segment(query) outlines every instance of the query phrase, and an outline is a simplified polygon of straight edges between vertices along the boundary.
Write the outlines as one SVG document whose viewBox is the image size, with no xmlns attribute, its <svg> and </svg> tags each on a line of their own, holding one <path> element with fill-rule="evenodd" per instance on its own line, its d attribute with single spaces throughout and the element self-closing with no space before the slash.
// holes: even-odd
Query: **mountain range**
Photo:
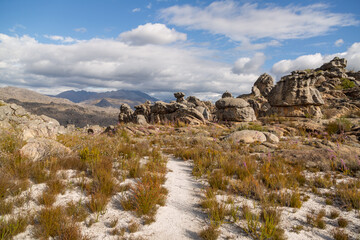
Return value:
<svg viewBox="0 0 360 240">
<path fill-rule="evenodd" d="M 65 126 L 69 124 L 73 124 L 77 127 L 83 127 L 87 125 L 94 125 L 107 126 L 117 124 L 120 104 L 125 103 L 129 104 L 132 108 L 135 105 L 143 103 L 147 100 L 154 101 L 158 100 L 140 91 L 132 91 L 122 90 L 100 93 L 81 91 L 67 91 L 54 96 L 47 96 L 27 89 L 14 87 L 4 87 L 0 89 L 0 100 L 10 103 L 14 103 L 23 107 L 32 114 L 45 115 L 58 120 L 60 124 Z"/>
<path fill-rule="evenodd" d="M 75 103 L 83 103 L 89 105 L 93 105 L 101 107 L 112 107 L 119 108 L 122 103 L 126 103 L 133 107 L 136 105 L 141 104 L 148 100 L 153 101 L 157 101 L 159 100 L 143 92 L 134 90 L 121 90 L 105 92 L 100 92 L 102 93 L 84 91 L 84 90 L 79 91 L 69 90 L 71 91 L 66 91 L 52 97 L 62 98 L 67 99 Z"/>
</svg>

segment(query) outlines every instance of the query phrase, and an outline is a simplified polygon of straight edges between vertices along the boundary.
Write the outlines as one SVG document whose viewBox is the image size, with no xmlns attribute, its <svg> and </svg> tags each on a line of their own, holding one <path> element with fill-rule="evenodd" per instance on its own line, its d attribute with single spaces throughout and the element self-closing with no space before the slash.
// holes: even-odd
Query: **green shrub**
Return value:
<svg viewBox="0 0 360 240">
<path fill-rule="evenodd" d="M 330 122 L 326 127 L 326 131 L 330 134 L 334 134 L 343 132 L 350 131 L 352 126 L 352 123 L 348 120 L 344 118 L 340 118 L 335 121 Z"/>
<path fill-rule="evenodd" d="M 341 78 L 341 86 L 343 89 L 347 89 L 355 87 L 355 83 L 352 81 L 346 78 Z"/>
</svg>

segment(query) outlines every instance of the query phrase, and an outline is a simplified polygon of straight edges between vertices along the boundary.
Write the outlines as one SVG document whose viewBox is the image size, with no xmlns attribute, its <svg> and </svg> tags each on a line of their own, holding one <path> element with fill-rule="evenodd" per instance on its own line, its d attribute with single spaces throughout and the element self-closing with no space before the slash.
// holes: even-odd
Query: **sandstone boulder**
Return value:
<svg viewBox="0 0 360 240">
<path fill-rule="evenodd" d="M 255 96 L 255 97 L 264 96 L 262 97 L 267 97 L 274 86 L 274 81 L 272 77 L 266 73 L 264 73 L 257 79 L 253 86 L 252 90 L 252 94 L 256 95 Z"/>
<path fill-rule="evenodd" d="M 27 144 L 26 144 L 20 149 L 20 153 L 22 156 L 27 158 L 33 161 L 37 161 L 45 159 L 47 157 L 51 156 L 55 156 L 62 157 L 71 154 L 71 150 L 55 140 L 42 138 L 33 138 L 28 140 Z"/>
<path fill-rule="evenodd" d="M 218 109 L 235 108 L 242 108 L 249 107 L 249 103 L 244 100 L 240 98 L 223 98 L 219 100 L 215 103 L 215 105 L 217 108 Z"/>
<path fill-rule="evenodd" d="M 242 122 L 255 121 L 256 119 L 255 113 L 253 109 L 253 108 L 250 107 L 249 103 L 244 100 L 240 98 L 233 98 L 227 97 L 229 98 L 223 98 L 217 101 L 215 105 L 216 105 L 217 110 L 216 112 L 216 116 L 219 121 L 233 121 Z"/>
<path fill-rule="evenodd" d="M 258 131 L 254 130 L 240 130 L 242 131 L 237 131 L 232 133 L 225 137 L 225 139 L 227 139 L 231 140 L 235 143 L 248 143 L 246 144 L 257 142 L 261 143 L 266 141 L 267 139 L 263 132 Z"/>
<path fill-rule="evenodd" d="M 229 92 L 227 91 L 222 94 L 222 98 L 233 98 L 232 94 Z"/>
<path fill-rule="evenodd" d="M 134 112 L 129 105 L 125 103 L 120 106 L 119 121 L 121 123 L 125 123 L 134 121 L 133 120 L 133 114 Z"/>
</svg>

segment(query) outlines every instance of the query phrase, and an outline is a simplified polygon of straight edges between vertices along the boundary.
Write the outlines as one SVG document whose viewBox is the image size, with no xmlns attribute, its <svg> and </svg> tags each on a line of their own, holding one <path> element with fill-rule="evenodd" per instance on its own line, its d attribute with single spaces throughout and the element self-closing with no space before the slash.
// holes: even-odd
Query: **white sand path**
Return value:
<svg viewBox="0 0 360 240">
<path fill-rule="evenodd" d="M 170 157 L 167 166 L 170 171 L 166 174 L 167 179 L 164 187 L 169 191 L 165 207 L 159 207 L 156 217 L 156 221 L 150 225 L 146 226 L 139 232 L 136 235 L 145 237 L 147 239 L 165 240 L 188 239 L 199 239 L 198 234 L 205 226 L 206 215 L 201 210 L 199 203 L 200 199 L 201 185 L 195 181 L 192 175 L 192 167 L 190 162 L 188 162 Z"/>
</svg>

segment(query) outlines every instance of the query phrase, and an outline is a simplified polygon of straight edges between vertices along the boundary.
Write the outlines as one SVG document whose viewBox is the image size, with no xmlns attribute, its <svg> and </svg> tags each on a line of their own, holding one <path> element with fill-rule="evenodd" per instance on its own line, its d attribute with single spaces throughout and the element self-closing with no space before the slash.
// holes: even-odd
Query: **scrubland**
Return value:
<svg viewBox="0 0 360 240">
<path fill-rule="evenodd" d="M 81 129 L 65 135 L 59 135 L 57 141 L 70 148 L 73 152 L 67 156 L 49 156 L 43 161 L 34 162 L 21 156 L 19 150 L 25 143 L 19 139 L 19 132 L 4 130 L 0 138 L 0 239 L 140 239 L 146 235 L 143 229 L 157 221 L 157 214 L 166 203 L 169 192 L 165 187 L 168 160 L 177 158 L 187 162 L 191 167 L 192 178 L 199 183 L 200 201 L 196 203 L 204 214 L 203 224 L 196 234 L 198 238 L 213 239 L 358 239 L 360 235 L 360 156 L 352 151 L 354 144 L 343 131 L 346 126 L 346 120 L 331 121 L 323 131 L 309 131 L 283 119 L 268 118 L 261 123 L 191 126 L 182 123 L 144 126 L 132 125 L 118 125 L 116 134 L 86 134 Z M 266 146 L 257 142 L 247 144 L 224 139 L 229 133 L 246 129 L 275 132 L 282 136 L 279 143 Z M 174 240 L 187 237 L 175 236 Z"/>
</svg>

